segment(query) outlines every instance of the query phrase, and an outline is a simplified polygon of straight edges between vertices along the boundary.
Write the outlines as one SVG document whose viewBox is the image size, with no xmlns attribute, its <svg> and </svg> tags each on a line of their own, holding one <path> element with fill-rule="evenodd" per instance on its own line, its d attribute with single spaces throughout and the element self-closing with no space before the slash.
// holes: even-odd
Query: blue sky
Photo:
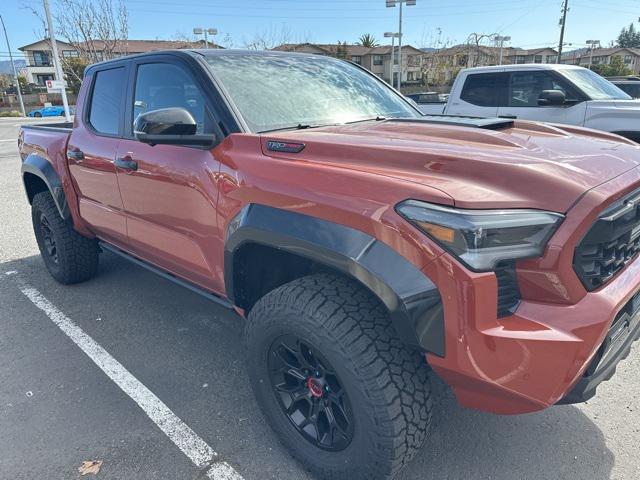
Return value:
<svg viewBox="0 0 640 480">
<path fill-rule="evenodd" d="M 219 40 L 228 34 L 236 48 L 242 47 L 258 33 L 274 38 L 285 38 L 293 42 L 308 41 L 323 43 L 333 43 L 339 40 L 353 42 L 363 33 L 371 33 L 381 41 L 383 32 L 397 29 L 397 8 L 385 8 L 384 0 L 124 0 L 130 12 L 130 39 L 169 39 L 188 36 L 194 26 L 216 27 L 220 32 Z M 417 0 L 417 6 L 405 8 L 405 42 L 419 46 L 436 46 L 438 38 L 444 43 L 454 44 L 464 42 L 470 33 L 499 33 L 513 37 L 512 45 L 528 48 L 557 45 L 559 34 L 558 24 L 562 0 L 486 0 L 482 1 L 460 0 Z M 587 39 L 598 39 L 607 44 L 616 38 L 621 28 L 640 17 L 640 0 L 569 0 L 571 9 L 568 18 L 566 40 L 576 48 L 582 47 Z M 5 19 L 13 50 L 36 39 L 36 32 L 39 28 L 38 20 L 24 7 L 42 8 L 41 0 L 0 0 L 0 13 Z M 6 47 L 3 38 L 0 48 L 0 59 L 6 59 Z M 57 0 L 50 0 L 53 11 L 58 7 Z"/>
</svg>

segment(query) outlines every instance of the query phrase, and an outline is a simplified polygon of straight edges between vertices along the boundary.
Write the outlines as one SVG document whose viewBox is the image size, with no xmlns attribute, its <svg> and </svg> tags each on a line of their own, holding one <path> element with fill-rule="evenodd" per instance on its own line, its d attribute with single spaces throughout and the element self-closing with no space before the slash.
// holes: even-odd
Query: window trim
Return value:
<svg viewBox="0 0 640 480">
<path fill-rule="evenodd" d="M 505 105 L 501 105 L 497 108 L 504 108 L 508 109 L 519 108 L 561 108 L 566 109 L 580 104 L 586 101 L 584 94 L 578 87 L 574 85 L 565 77 L 552 70 L 542 69 L 531 69 L 529 70 L 522 70 L 511 72 L 504 72 L 508 75 L 507 84 L 507 89 L 505 98 L 508 103 Z M 554 105 L 548 106 L 531 105 L 513 106 L 508 105 L 511 88 L 514 75 L 522 74 L 525 73 L 542 73 L 547 74 L 557 81 L 568 85 L 577 95 L 576 102 L 572 102 L 561 106 Z"/>
<path fill-rule="evenodd" d="M 90 117 L 94 92 L 97 79 L 98 73 L 119 68 L 123 68 L 125 85 L 129 85 L 130 75 L 130 69 L 129 62 L 115 62 L 106 64 L 98 68 L 91 69 L 91 84 L 84 101 L 85 108 L 83 108 L 82 124 L 93 134 L 102 137 L 119 139 L 123 138 L 123 118 L 122 113 L 126 107 L 127 88 L 122 96 L 118 119 L 118 133 L 114 134 L 97 131 L 90 121 Z"/>
<path fill-rule="evenodd" d="M 476 107 L 483 108 L 500 108 L 507 105 L 501 105 L 500 102 L 505 102 L 507 98 L 509 85 L 510 85 L 510 76 L 509 72 L 502 71 L 492 72 L 484 72 L 474 73 L 468 74 L 462 87 L 460 91 L 460 100 Z M 497 105 L 480 105 L 467 100 L 464 97 L 464 93 L 468 83 L 472 77 L 478 77 L 480 76 L 501 76 L 505 77 L 507 87 L 503 93 L 498 97 Z"/>
</svg>

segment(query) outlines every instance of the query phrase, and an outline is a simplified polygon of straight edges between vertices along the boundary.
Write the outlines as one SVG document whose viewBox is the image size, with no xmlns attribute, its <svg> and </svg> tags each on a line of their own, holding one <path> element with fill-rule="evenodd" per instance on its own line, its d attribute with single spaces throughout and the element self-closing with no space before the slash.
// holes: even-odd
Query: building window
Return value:
<svg viewBox="0 0 640 480">
<path fill-rule="evenodd" d="M 524 55 L 517 55 L 516 58 L 516 63 L 519 64 L 525 64 L 526 62 L 526 56 Z"/>
<path fill-rule="evenodd" d="M 408 65 L 411 66 L 419 66 L 419 56 L 417 55 L 408 55 Z"/>
<path fill-rule="evenodd" d="M 45 86 L 47 80 L 54 80 L 54 75 L 52 74 L 36 74 L 35 76 L 36 84 L 40 86 Z"/>
<path fill-rule="evenodd" d="M 534 63 L 541 64 L 542 62 L 542 55 L 535 55 L 534 58 Z"/>
<path fill-rule="evenodd" d="M 62 52 L 62 56 L 66 58 L 78 58 L 79 56 L 79 52 L 74 50 L 63 50 Z"/>
<path fill-rule="evenodd" d="M 555 55 L 547 55 L 546 58 L 546 63 L 551 64 L 556 63 L 557 61 L 557 56 Z"/>
<path fill-rule="evenodd" d="M 632 63 L 632 55 L 625 55 L 624 59 L 624 63 L 628 65 Z"/>
<path fill-rule="evenodd" d="M 602 57 L 598 56 L 594 56 L 592 62 L 595 65 L 600 64 L 602 60 Z"/>
<path fill-rule="evenodd" d="M 48 51 L 34 51 L 33 54 L 33 61 L 34 61 L 33 65 L 36 66 L 51 66 L 50 55 Z"/>
<path fill-rule="evenodd" d="M 373 65 L 379 66 L 383 65 L 383 56 L 381 55 L 373 55 Z"/>
<path fill-rule="evenodd" d="M 410 71 L 408 72 L 407 73 L 407 81 L 414 81 L 414 72 Z"/>
<path fill-rule="evenodd" d="M 362 63 L 362 57 L 360 56 L 352 56 L 351 59 L 351 61 L 359 65 Z"/>
</svg>

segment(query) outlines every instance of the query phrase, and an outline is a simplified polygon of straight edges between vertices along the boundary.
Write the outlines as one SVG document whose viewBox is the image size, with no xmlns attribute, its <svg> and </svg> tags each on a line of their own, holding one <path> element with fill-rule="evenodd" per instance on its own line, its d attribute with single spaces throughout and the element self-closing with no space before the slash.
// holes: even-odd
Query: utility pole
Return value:
<svg viewBox="0 0 640 480">
<path fill-rule="evenodd" d="M 43 0 L 44 7 L 46 16 L 50 41 L 52 46 L 53 60 L 57 78 L 61 83 L 61 92 L 65 115 L 66 122 L 71 122 L 71 118 L 67 98 L 64 78 L 58 54 L 57 44 L 56 42 L 53 23 L 48 0 Z"/>
<path fill-rule="evenodd" d="M 560 22 L 561 29 L 559 45 L 558 50 L 557 64 L 560 64 L 561 62 L 562 53 L 564 44 L 564 40 L 566 21 L 568 9 L 568 0 L 564 0 L 562 15 Z"/>
<path fill-rule="evenodd" d="M 16 83 L 17 94 L 18 96 L 21 109 L 22 116 L 26 118 L 26 112 L 22 96 L 22 92 L 21 92 L 19 80 L 16 68 L 13 59 L 10 44 L 6 30 L 6 28 L 1 14 L 0 17 L 0 21 L 2 25 L 5 37 L 10 60 Z"/>
</svg>

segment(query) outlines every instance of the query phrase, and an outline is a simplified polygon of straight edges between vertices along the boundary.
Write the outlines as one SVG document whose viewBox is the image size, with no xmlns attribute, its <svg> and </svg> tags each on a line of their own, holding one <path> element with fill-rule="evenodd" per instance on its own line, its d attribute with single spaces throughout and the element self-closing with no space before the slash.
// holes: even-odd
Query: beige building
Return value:
<svg viewBox="0 0 640 480">
<path fill-rule="evenodd" d="M 395 69 L 394 78 L 397 79 L 397 48 L 394 61 L 396 68 L 392 69 L 391 46 L 382 46 L 371 48 L 358 45 L 316 44 L 305 43 L 301 44 L 283 44 L 273 49 L 277 51 L 285 51 L 298 52 L 345 58 L 347 60 L 357 63 L 389 83 L 391 82 L 392 73 Z M 403 64 L 403 72 L 402 85 L 418 85 L 422 83 L 423 52 L 411 46 L 403 46 L 402 50 Z"/>
<path fill-rule="evenodd" d="M 478 46 L 471 44 L 464 44 L 437 51 L 425 53 L 423 63 L 428 83 L 434 85 L 444 85 L 452 83 L 460 70 L 473 67 L 498 65 L 500 61 L 500 47 Z M 557 51 L 551 48 L 535 49 L 528 50 L 524 49 L 507 47 L 502 50 L 502 64 L 508 65 L 513 64 L 556 63 L 557 57 Z"/>
<path fill-rule="evenodd" d="M 167 49 L 202 48 L 204 43 L 198 42 L 151 40 L 127 40 L 118 42 L 116 47 L 112 49 L 105 46 L 104 42 L 96 40 L 91 42 L 90 50 L 95 51 L 98 60 L 105 60 L 109 57 L 114 57 Z M 56 80 L 55 70 L 52 59 L 52 51 L 48 40 L 41 40 L 18 48 L 23 52 L 26 62 L 25 73 L 28 83 L 44 87 L 46 80 Z M 66 58 L 79 58 L 79 52 L 70 44 L 57 40 L 59 54 Z M 210 44 L 211 48 L 220 48 L 218 47 Z"/>
<path fill-rule="evenodd" d="M 591 65 L 610 64 L 614 57 L 619 57 L 623 64 L 633 71 L 634 74 L 640 74 L 640 49 L 636 48 L 623 48 L 618 47 L 614 48 L 603 48 L 591 50 L 582 50 L 563 54 L 562 63 L 568 64 L 579 65 L 587 68 Z"/>
</svg>

